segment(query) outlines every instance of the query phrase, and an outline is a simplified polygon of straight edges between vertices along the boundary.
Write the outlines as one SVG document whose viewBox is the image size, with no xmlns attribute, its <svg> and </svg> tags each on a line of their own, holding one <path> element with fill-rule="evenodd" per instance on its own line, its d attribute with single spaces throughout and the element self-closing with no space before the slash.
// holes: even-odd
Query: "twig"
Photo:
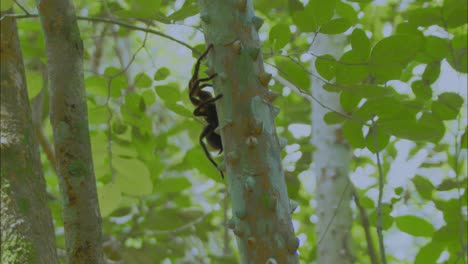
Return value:
<svg viewBox="0 0 468 264">
<path fill-rule="evenodd" d="M 30 14 L 25 7 L 24 7 L 19 3 L 17 2 L 19 1 L 14 0 L 14 2 L 24 13 L 28 15 Z"/>
<path fill-rule="evenodd" d="M 147 231 L 143 234 L 146 236 L 150 236 L 173 235 L 177 235 L 177 234 L 185 231 L 197 225 L 203 221 L 209 214 L 208 212 L 197 219 L 191 222 L 173 230 L 155 230 Z"/>
<path fill-rule="evenodd" d="M 378 194 L 377 213 L 377 230 L 379 241 L 381 260 L 382 264 L 387 264 L 386 258 L 384 242 L 383 234 L 382 219 L 382 204 L 384 179 L 383 178 L 383 174 L 378 145 L 377 132 L 377 127 L 374 120 L 372 118 L 372 131 L 374 138 L 374 144 L 378 168 L 379 176 L 379 190 Z"/>
<path fill-rule="evenodd" d="M 354 198 L 355 204 L 359 211 L 361 222 L 361 224 L 364 230 L 367 244 L 367 248 L 370 259 L 372 264 L 378 264 L 377 254 L 376 254 L 370 230 L 370 226 L 368 216 L 365 210 L 362 205 L 361 206 L 359 195 L 353 185 L 352 188 L 352 194 Z"/>
<path fill-rule="evenodd" d="M 107 18 L 93 17 L 75 16 L 78 20 L 107 23 L 118 25 L 127 28 L 132 29 L 157 35 L 170 40 L 179 44 L 189 49 L 197 55 L 201 54 L 199 51 L 188 44 L 182 41 L 168 35 L 160 31 L 155 30 L 136 26 L 120 21 Z M 7 17 L 11 17 L 16 19 L 27 18 L 36 18 L 40 16 L 37 14 L 24 14 L 20 15 L 12 14 L 6 14 L 0 17 L 0 21 Z"/>
</svg>

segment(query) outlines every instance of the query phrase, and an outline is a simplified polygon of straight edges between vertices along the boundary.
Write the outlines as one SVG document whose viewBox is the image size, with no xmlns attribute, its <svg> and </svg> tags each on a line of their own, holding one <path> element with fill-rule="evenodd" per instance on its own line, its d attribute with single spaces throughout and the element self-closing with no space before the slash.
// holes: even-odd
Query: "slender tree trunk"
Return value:
<svg viewBox="0 0 468 264">
<path fill-rule="evenodd" d="M 223 141 L 225 161 L 221 167 L 227 172 L 227 182 L 232 202 L 233 218 L 227 222 L 236 235 L 242 263 L 298 263 L 297 249 L 299 244 L 294 232 L 291 221 L 291 209 L 286 187 L 283 169 L 281 165 L 280 147 L 284 142 L 276 135 L 274 118 L 279 110 L 271 104 L 276 95 L 267 88 L 271 76 L 264 71 L 258 31 L 263 21 L 254 15 L 252 0 L 231 0 L 221 1 L 199 0 L 206 42 L 208 45 L 212 44 L 209 74 L 218 74 L 213 83 L 216 91 L 224 96 L 216 102 L 220 124 L 218 129 Z"/>
<path fill-rule="evenodd" d="M 353 221 L 350 206 L 352 190 L 349 180 L 349 166 L 352 154 L 350 149 L 346 145 L 339 125 L 327 125 L 322 117 L 329 111 L 321 106 L 316 102 L 312 102 L 312 142 L 317 148 L 314 155 L 316 182 L 316 193 L 318 222 L 316 228 L 318 240 L 317 263 L 322 264 L 340 263 L 345 264 L 354 262 L 350 245 L 351 237 L 351 228 Z M 315 40 L 312 50 L 319 55 L 331 54 L 336 58 L 340 57 L 345 44 L 344 36 L 333 37 L 319 34 Z M 315 77 L 312 82 L 312 93 L 318 100 L 332 109 L 341 111 L 339 94 L 328 92 L 322 88 L 324 83 Z M 318 74 L 314 67 L 312 71 Z"/>
<path fill-rule="evenodd" d="M 59 177 L 59 183 L 62 195 L 66 248 L 70 263 L 103 263 L 103 256 L 101 242 L 101 220 L 97 196 L 96 183 L 93 167 L 87 118 L 87 111 L 82 62 L 83 46 L 76 20 L 74 8 L 70 0 L 43 0 L 37 2 L 43 30 L 45 36 L 50 86 L 50 116 L 54 137 L 54 144 Z"/>
<path fill-rule="evenodd" d="M 49 264 L 58 263 L 52 217 L 47 204 L 46 186 L 43 175 L 41 162 L 32 122 L 25 77 L 25 73 L 15 19 L 6 17 L 0 23 L 1 27 L 0 56 L 1 110 L 0 114 L 1 140 L 1 188 L 0 192 L 1 200 L 0 212 L 1 226 L 1 263 L 30 263 Z"/>
</svg>

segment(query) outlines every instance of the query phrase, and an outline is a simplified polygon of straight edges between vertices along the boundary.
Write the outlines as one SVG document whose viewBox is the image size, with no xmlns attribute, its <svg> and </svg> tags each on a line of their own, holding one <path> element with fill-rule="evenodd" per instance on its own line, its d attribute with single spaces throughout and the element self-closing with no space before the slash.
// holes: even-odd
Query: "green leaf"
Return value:
<svg viewBox="0 0 468 264">
<path fill-rule="evenodd" d="M 331 55 L 327 54 L 319 57 L 315 60 L 315 66 L 317 70 L 317 71 L 321 76 L 327 80 L 332 80 L 335 76 L 336 66 L 336 62 L 335 58 Z"/>
<path fill-rule="evenodd" d="M 431 240 L 431 241 L 421 248 L 415 258 L 415 264 L 419 264 L 436 263 L 444 249 L 445 249 L 445 244 L 435 240 Z"/>
<path fill-rule="evenodd" d="M 144 196 L 152 193 L 153 186 L 149 171 L 144 163 L 139 160 L 134 158 L 130 159 L 120 158 L 114 158 L 113 165 L 117 173 L 115 177 L 115 183 L 120 189 L 124 193 L 133 196 Z"/>
<path fill-rule="evenodd" d="M 90 95 L 107 97 L 108 95 L 108 79 L 107 79 L 102 76 L 97 75 L 93 75 L 85 79 L 86 92 L 90 94 Z"/>
<path fill-rule="evenodd" d="M 344 110 L 348 112 L 353 112 L 358 105 L 362 98 L 354 95 L 352 92 L 347 91 L 343 91 L 340 95 L 340 103 L 343 109 Z"/>
<path fill-rule="evenodd" d="M 153 91 L 151 90 L 145 90 L 141 95 L 142 99 L 143 99 L 145 104 L 148 106 L 150 106 L 154 104 L 155 102 L 155 95 Z"/>
<path fill-rule="evenodd" d="M 13 6 L 13 2 L 15 1 L 12 0 L 2 0 L 2 2 L 0 4 L 0 11 L 4 12 L 5 11 L 9 9 Z"/>
<path fill-rule="evenodd" d="M 139 94 L 135 93 L 130 93 L 125 96 L 125 102 L 124 107 L 130 110 L 134 113 L 138 114 L 141 113 L 140 105 L 140 101 L 141 97 Z"/>
<path fill-rule="evenodd" d="M 463 73 L 468 73 L 468 50 L 468 46 L 467 35 L 465 34 L 463 35 L 455 35 L 455 36 L 452 40 L 452 46 L 453 52 L 449 53 L 449 60 L 448 60 L 451 66 L 456 70 Z"/>
<path fill-rule="evenodd" d="M 88 120 L 89 124 L 96 125 L 100 125 L 105 124 L 108 122 L 109 114 L 109 110 L 103 105 L 96 105 L 88 103 Z"/>
<path fill-rule="evenodd" d="M 294 13 L 292 17 L 292 19 L 295 25 L 303 32 L 314 32 L 317 30 L 317 26 L 314 21 L 310 20 L 310 16 L 305 10 L 303 11 L 299 11 Z"/>
<path fill-rule="evenodd" d="M 461 138 L 460 143 L 461 148 L 464 149 L 468 149 L 468 125 L 466 128 L 465 126 L 465 131 Z"/>
<path fill-rule="evenodd" d="M 156 85 L 155 88 L 156 94 L 166 103 L 171 104 L 175 103 L 180 100 L 181 96 L 182 96 L 180 90 L 179 92 L 179 87 L 177 83 L 172 82 L 165 85 Z"/>
<path fill-rule="evenodd" d="M 388 87 L 376 85 L 354 85 L 345 88 L 345 91 L 349 92 L 356 96 L 360 98 L 367 98 L 372 99 L 388 97 L 396 96 L 397 94 L 395 90 L 391 87 Z"/>
<path fill-rule="evenodd" d="M 431 84 L 435 82 L 438 78 L 440 74 L 441 61 L 434 61 L 426 66 L 425 70 L 423 73 L 422 78 L 425 84 Z"/>
<path fill-rule="evenodd" d="M 350 26 L 351 28 L 351 23 L 348 19 L 344 18 L 338 18 L 332 20 L 320 27 L 320 32 L 324 34 L 339 34 L 345 32 Z M 326 2 L 328 1 L 324 1 L 322 2 Z"/>
<path fill-rule="evenodd" d="M 195 168 L 201 173 L 217 181 L 221 181 L 220 173 L 208 159 L 203 151 L 201 146 L 198 145 L 188 151 L 187 152 L 184 158 L 183 163 L 191 168 Z M 215 155 L 212 155 L 215 160 Z"/>
<path fill-rule="evenodd" d="M 97 190 L 98 192 L 98 197 L 99 205 L 102 217 L 105 217 L 111 214 L 114 210 L 118 208 L 121 200 L 121 192 L 118 185 L 113 183 L 110 183 L 103 186 L 99 186 Z"/>
<path fill-rule="evenodd" d="M 349 20 L 352 24 L 356 23 L 357 19 L 357 13 L 354 8 L 350 4 L 340 1 L 336 3 L 336 13 L 341 17 Z"/>
<path fill-rule="evenodd" d="M 402 116 L 391 118 L 379 119 L 377 122 L 378 126 L 382 128 L 386 132 L 397 137 L 403 138 L 416 141 L 423 141 L 438 142 L 443 136 L 445 132 L 445 127 L 443 123 L 440 119 L 435 118 L 432 114 L 428 113 L 424 113 L 418 121 L 412 116 Z"/>
<path fill-rule="evenodd" d="M 420 175 L 416 175 L 412 180 L 416 190 L 423 199 L 427 200 L 431 200 L 434 187 L 431 181 L 424 177 Z"/>
<path fill-rule="evenodd" d="M 409 21 L 409 23 L 419 26 L 425 27 L 433 25 L 443 25 L 443 23 L 441 15 L 441 11 L 440 7 L 425 7 L 423 8 L 419 8 L 411 10 L 406 13 L 406 15 Z"/>
<path fill-rule="evenodd" d="M 456 188 L 459 186 L 463 186 L 463 184 L 458 182 L 456 179 L 452 179 L 449 178 L 445 179 L 436 187 L 437 191 L 448 191 Z"/>
<path fill-rule="evenodd" d="M 354 148 L 361 148 L 365 147 L 365 141 L 362 130 L 362 126 L 363 126 L 360 122 L 353 120 L 349 120 L 344 122 L 343 129 L 343 133 L 348 143 Z"/>
<path fill-rule="evenodd" d="M 288 4 L 289 12 L 292 14 L 297 11 L 301 11 L 304 10 L 304 7 L 302 3 L 298 0 L 288 0 Z"/>
<path fill-rule="evenodd" d="M 427 54 L 435 60 L 441 60 L 448 56 L 449 52 L 450 45 L 447 39 L 440 38 L 435 36 L 429 36 L 425 37 L 425 45 L 424 50 L 426 54 Z"/>
<path fill-rule="evenodd" d="M 116 14 L 123 17 L 136 19 L 134 18 L 147 19 L 152 19 L 156 18 L 157 12 L 160 8 L 160 4 L 161 0 L 157 0 L 148 2 L 144 0 L 137 0 L 133 1 L 130 1 L 129 4 L 130 5 L 128 9 L 122 10 L 114 13 Z"/>
<path fill-rule="evenodd" d="M 381 151 L 385 148 L 389 141 L 390 137 L 388 134 L 382 131 L 377 130 L 376 135 L 377 133 L 377 141 L 376 143 L 374 132 L 374 128 L 370 128 L 367 135 L 365 140 L 366 142 L 366 146 L 372 153 L 376 153 L 377 151 Z"/>
<path fill-rule="evenodd" d="M 169 69 L 165 67 L 160 67 L 155 73 L 153 79 L 157 81 L 163 80 L 167 78 L 169 76 L 170 72 L 170 70 Z"/>
<path fill-rule="evenodd" d="M 468 20 L 468 12 L 467 1 L 463 0 L 445 0 L 444 3 L 442 10 L 445 24 L 447 27 L 452 28 L 458 27 L 466 24 Z"/>
<path fill-rule="evenodd" d="M 398 187 L 394 189 L 395 194 L 399 196 L 401 196 L 404 190 L 403 187 Z"/>
<path fill-rule="evenodd" d="M 175 12 L 168 16 L 168 20 L 169 19 L 174 22 L 177 21 L 181 21 L 187 18 L 198 14 L 199 12 L 198 6 L 196 5 L 195 1 L 185 1 L 184 5 L 179 9 L 175 11 Z"/>
<path fill-rule="evenodd" d="M 165 193 L 178 193 L 183 191 L 190 187 L 193 184 L 185 177 L 172 177 L 168 178 L 165 178 L 161 180 L 157 183 L 157 186 L 158 192 Z"/>
<path fill-rule="evenodd" d="M 324 1 L 320 0 L 311 0 L 305 9 L 310 15 L 311 13 L 311 20 L 312 20 L 318 25 L 322 25 L 328 22 L 333 16 L 336 4 L 337 1 L 335 0 Z"/>
<path fill-rule="evenodd" d="M 37 71 L 26 71 L 26 79 L 28 90 L 28 95 L 29 99 L 31 99 L 37 96 L 40 92 L 43 87 L 43 76 Z"/>
<path fill-rule="evenodd" d="M 323 118 L 326 124 L 332 125 L 333 124 L 338 124 L 343 122 L 349 119 L 335 112 L 327 112 L 324 116 Z"/>
<path fill-rule="evenodd" d="M 432 236 L 434 232 L 434 228 L 431 223 L 430 223 L 424 219 L 416 216 L 411 215 L 408 215 L 404 216 L 396 217 L 395 220 L 397 226 L 400 230 L 413 236 L 424 237 L 430 237 Z"/>
<path fill-rule="evenodd" d="M 274 45 L 275 49 L 278 50 L 284 47 L 289 42 L 291 37 L 291 33 L 288 25 L 283 23 L 279 23 L 271 28 L 269 35 L 270 42 L 271 41 Z"/>
<path fill-rule="evenodd" d="M 150 77 L 146 74 L 144 73 L 140 73 L 135 76 L 134 81 L 135 86 L 139 88 L 147 88 L 151 87 L 152 83 L 152 81 Z"/>
<path fill-rule="evenodd" d="M 290 59 L 286 58 L 279 58 L 275 59 L 276 65 L 280 69 L 280 75 L 292 83 L 296 85 L 299 89 L 306 90 L 310 89 L 310 78 L 308 74 L 303 67 L 302 67 L 295 62 Z"/>
<path fill-rule="evenodd" d="M 397 34 L 383 39 L 376 44 L 371 53 L 370 64 L 370 70 L 373 75 L 382 81 L 386 81 L 394 79 L 399 79 L 402 71 L 410 60 L 414 58 L 420 49 L 421 44 L 421 40 L 419 36 L 402 34 Z M 407 44 L 411 42 L 411 46 Z"/>
<path fill-rule="evenodd" d="M 176 103 L 166 103 L 165 105 L 167 108 L 175 113 L 185 117 L 188 117 L 192 118 L 193 116 L 192 111 L 191 111 L 184 106 Z"/>
<path fill-rule="evenodd" d="M 126 89 L 128 86 L 128 82 L 127 78 L 121 69 L 116 68 L 111 66 L 105 69 L 104 74 L 108 79 L 109 77 L 110 87 L 110 96 L 115 98 L 120 96 L 121 95 L 121 91 Z M 108 89 L 108 83 L 105 88 Z"/>
<path fill-rule="evenodd" d="M 411 86 L 413 92 L 417 98 L 425 101 L 431 99 L 432 97 L 432 88 L 428 85 L 422 80 L 415 80 L 411 85 Z"/>
<path fill-rule="evenodd" d="M 432 103 L 432 107 L 431 109 L 434 114 L 438 117 L 444 120 L 449 120 L 456 119 L 463 104 L 463 98 L 459 94 L 452 92 L 445 92 L 440 94 L 437 100 Z"/>
<path fill-rule="evenodd" d="M 375 206 L 374 201 L 370 198 L 366 196 L 363 196 L 360 198 L 361 206 L 365 208 L 371 209 L 375 208 Z"/>
<path fill-rule="evenodd" d="M 392 212 L 391 205 L 391 204 L 384 203 L 383 205 L 382 203 L 382 210 L 381 208 L 382 214 L 382 226 L 383 230 L 387 230 L 388 229 L 393 225 L 394 219 L 391 215 L 391 210 Z M 372 226 L 376 226 L 377 220 L 377 209 L 376 209 L 369 214 L 369 219 Z"/>
<path fill-rule="evenodd" d="M 368 69 L 367 62 L 363 61 L 359 54 L 351 50 L 342 55 L 339 61 L 336 65 L 336 82 L 340 84 L 353 84 L 361 81 L 365 79 L 369 74 Z"/>
<path fill-rule="evenodd" d="M 370 52 L 370 41 L 365 33 L 363 29 L 356 28 L 349 37 L 350 39 L 352 50 L 362 59 L 366 61 L 368 57 Z"/>
</svg>

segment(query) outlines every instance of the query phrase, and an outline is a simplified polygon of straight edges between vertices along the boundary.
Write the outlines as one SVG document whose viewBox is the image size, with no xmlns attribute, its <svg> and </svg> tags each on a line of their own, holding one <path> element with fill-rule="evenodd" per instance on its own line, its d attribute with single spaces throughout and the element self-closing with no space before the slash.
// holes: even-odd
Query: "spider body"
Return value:
<svg viewBox="0 0 468 264">
<path fill-rule="evenodd" d="M 209 146 L 216 150 L 219 150 L 219 154 L 222 154 L 223 148 L 221 138 L 219 134 L 215 132 L 215 131 L 219 124 L 215 102 L 220 99 L 223 95 L 221 94 L 215 97 L 209 92 L 202 89 L 206 87 L 212 87 L 212 85 L 208 83 L 203 83 L 214 79 L 217 75 L 216 73 L 206 78 L 199 79 L 198 76 L 200 66 L 202 61 L 213 47 L 211 43 L 206 51 L 199 58 L 196 63 L 194 73 L 189 83 L 189 99 L 196 108 L 193 113 L 196 116 L 203 117 L 207 124 L 203 129 L 203 130 L 199 137 L 199 142 L 203 149 L 207 157 L 214 166 L 219 170 L 217 164 L 210 155 L 204 140 L 206 140 Z M 220 174 L 224 179 L 224 173 L 220 170 Z"/>
</svg>

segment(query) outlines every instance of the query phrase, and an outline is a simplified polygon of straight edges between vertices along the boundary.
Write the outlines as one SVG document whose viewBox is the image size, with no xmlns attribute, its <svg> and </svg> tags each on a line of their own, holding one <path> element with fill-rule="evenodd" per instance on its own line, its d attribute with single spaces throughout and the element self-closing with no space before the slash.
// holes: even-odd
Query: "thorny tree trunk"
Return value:
<svg viewBox="0 0 468 264">
<path fill-rule="evenodd" d="M 63 212 L 67 254 L 69 258 L 69 263 L 89 263 L 98 264 L 103 262 L 103 256 L 101 242 L 101 220 L 98 202 L 91 152 L 87 116 L 87 111 L 82 62 L 83 46 L 76 20 L 74 8 L 70 0 L 43 0 L 37 2 L 43 30 L 45 35 L 50 87 L 50 117 L 53 130 L 57 167 L 60 189 L 62 194 Z"/>
<path fill-rule="evenodd" d="M 252 0 L 229 0 L 221 1 L 199 0 L 206 44 L 213 44 L 214 48 L 210 52 L 210 74 L 218 73 L 214 81 L 214 86 L 217 93 L 222 93 L 223 97 L 217 101 L 220 124 L 218 128 L 223 140 L 225 162 L 221 166 L 227 173 L 227 182 L 232 201 L 233 217 L 227 224 L 233 229 L 236 236 L 241 256 L 241 263 L 298 263 L 298 257 L 296 253 L 299 243 L 294 234 L 291 219 L 291 207 L 287 192 L 283 170 L 281 165 L 280 148 L 285 144 L 284 140 L 279 140 L 275 130 L 274 118 L 279 110 L 271 104 L 276 95 L 267 88 L 271 76 L 264 71 L 258 31 L 264 21 L 254 15 Z"/>
<path fill-rule="evenodd" d="M 23 64 L 15 19 L 6 17 L 0 22 L 1 28 L 0 54 L 1 110 L 0 114 L 1 140 L 1 191 L 1 208 L 0 212 L 1 226 L 1 263 L 29 263 L 48 264 L 59 263 L 57 257 L 54 232 L 51 213 L 47 205 L 46 187 L 41 164 L 40 157 L 32 123 Z"/>
<path fill-rule="evenodd" d="M 314 154 L 314 158 L 316 181 L 316 196 L 318 221 L 316 229 L 318 239 L 317 252 L 317 264 L 340 263 L 345 264 L 354 262 L 350 246 L 351 236 L 352 216 L 350 206 L 352 188 L 349 181 L 349 166 L 352 152 L 345 143 L 341 129 L 339 125 L 329 125 L 325 123 L 323 117 L 329 110 L 324 108 L 314 101 L 312 107 L 312 142 L 317 148 Z M 344 44 L 344 36 L 334 37 L 320 34 L 316 37 L 312 50 L 319 55 L 331 54 L 338 59 L 341 55 Z M 322 88 L 324 83 L 315 77 L 312 83 L 312 94 L 321 102 L 334 110 L 341 111 L 338 94 L 328 92 Z M 316 73 L 315 69 L 311 70 Z"/>
</svg>

